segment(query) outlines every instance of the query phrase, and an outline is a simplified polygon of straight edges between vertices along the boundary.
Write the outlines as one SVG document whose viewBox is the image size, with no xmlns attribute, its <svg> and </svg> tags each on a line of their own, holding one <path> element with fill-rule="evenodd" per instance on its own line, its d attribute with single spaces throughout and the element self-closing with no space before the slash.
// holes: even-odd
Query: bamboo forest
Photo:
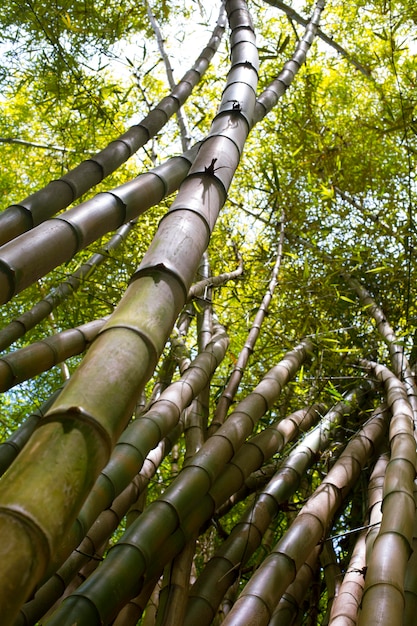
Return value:
<svg viewBox="0 0 417 626">
<path fill-rule="evenodd" d="M 0 626 L 165 626 L 414 625 L 417 612 L 417 287 L 416 163 L 417 159 L 417 8 L 413 0 L 212 0 L 10 0 L 0 5 L 0 157 Z"/>
</svg>

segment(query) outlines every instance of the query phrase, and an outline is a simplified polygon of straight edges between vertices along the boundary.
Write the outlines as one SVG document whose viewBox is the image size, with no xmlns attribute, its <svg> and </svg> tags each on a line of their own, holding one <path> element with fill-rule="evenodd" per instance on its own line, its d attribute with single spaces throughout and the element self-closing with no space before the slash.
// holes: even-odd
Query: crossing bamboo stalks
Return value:
<svg viewBox="0 0 417 626">
<path fill-rule="evenodd" d="M 413 425 L 413 413 L 404 386 L 393 373 L 383 366 L 377 363 L 362 361 L 363 365 L 372 372 L 384 386 L 388 403 L 393 415 L 390 426 L 390 441 L 391 455 L 385 475 L 383 507 L 383 513 L 380 531 L 374 543 L 368 567 L 361 611 L 358 623 L 361 626 L 374 626 L 389 623 L 401 623 L 404 610 L 404 580 L 407 563 L 411 553 L 415 511 L 414 492 L 414 481 L 416 473 L 416 450 Z"/>
<path fill-rule="evenodd" d="M 365 581 L 367 566 L 373 545 L 371 534 L 375 527 L 378 533 L 382 513 L 381 509 L 384 477 L 389 458 L 386 454 L 382 454 L 376 462 L 369 481 L 368 490 L 368 523 L 361 531 L 352 553 L 347 570 L 344 576 L 338 593 L 333 603 L 330 615 L 329 626 L 356 626 Z"/>
<path fill-rule="evenodd" d="M 31 229 L 66 207 L 113 172 L 160 131 L 173 114 L 177 112 L 187 99 L 206 71 L 220 43 L 225 27 L 225 17 L 224 8 L 222 4 L 217 22 L 209 41 L 191 69 L 183 77 L 169 95 L 162 99 L 156 107 L 140 122 L 134 125 L 127 131 L 94 156 L 82 163 L 59 179 L 51 182 L 43 189 L 36 192 L 21 202 L 11 206 L 0 215 L 0 246 L 26 231 Z"/>
<path fill-rule="evenodd" d="M 317 572 L 318 568 L 318 561 L 321 547 L 317 546 L 311 553 L 306 561 L 301 567 L 294 582 L 290 585 L 280 600 L 277 607 L 272 616 L 268 626 L 291 626 L 296 618 L 301 614 L 302 601 L 307 594 Z"/>
<path fill-rule="evenodd" d="M 317 489 L 304 506 L 286 533 L 266 558 L 247 584 L 231 611 L 224 621 L 225 626 L 236 626 L 254 619 L 259 626 L 267 625 L 280 598 L 287 588 L 294 580 L 298 571 L 316 545 L 324 538 L 336 511 L 355 483 L 363 467 L 383 437 L 387 427 L 387 415 L 378 411 L 348 444 L 345 450 Z"/>
<path fill-rule="evenodd" d="M 323 417 L 315 428 L 305 436 L 283 462 L 281 466 L 265 488 L 258 493 L 253 505 L 249 506 L 230 534 L 208 562 L 190 591 L 186 617 L 184 625 L 189 626 L 198 622 L 202 626 L 211 624 L 223 597 L 229 587 L 236 579 L 247 561 L 259 546 L 263 536 L 282 505 L 296 489 L 304 473 L 313 462 L 317 453 L 328 445 L 330 436 L 335 429 L 349 415 L 358 410 L 359 404 L 363 404 L 366 396 L 365 389 L 349 393 L 344 402 L 340 402 Z M 311 412 L 317 411 L 317 407 L 312 407 Z"/>
<path fill-rule="evenodd" d="M 198 146 L 194 146 L 189 152 L 171 159 L 134 179 L 108 192 L 101 192 L 94 197 L 68 210 L 54 218 L 43 222 L 30 231 L 3 245 L 0 249 L 0 304 L 6 302 L 15 295 L 62 263 L 71 259 L 78 252 L 105 234 L 116 229 L 133 220 L 176 190 L 187 174 Z"/>
<path fill-rule="evenodd" d="M 107 243 L 103 246 L 102 251 L 94 254 L 72 274 L 56 287 L 51 290 L 49 294 L 44 297 L 31 308 L 14 319 L 6 326 L 0 330 L 0 352 L 8 347 L 15 341 L 50 315 L 61 303 L 74 294 L 95 271 L 102 263 L 109 259 L 109 254 L 120 246 L 124 241 L 136 222 L 134 220 L 120 227 Z"/>
<path fill-rule="evenodd" d="M 89 579 L 87 583 L 79 588 L 76 594 L 66 599 L 48 622 L 49 626 L 72 624 L 76 614 L 79 626 L 98 623 L 111 619 L 125 602 L 138 593 L 138 582 L 146 572 L 151 578 L 155 573 L 152 569 L 158 566 L 158 557 L 164 560 L 182 549 L 186 537 L 213 515 L 216 495 L 205 497 L 214 485 L 221 472 L 252 431 L 255 424 L 277 399 L 283 387 L 303 363 L 311 350 L 310 342 L 306 341 L 287 354 L 279 364 L 272 368 L 247 399 L 243 400 L 219 431 L 209 439 L 173 482 L 157 500 L 151 503 L 115 546 L 109 552 L 105 561 Z M 115 589 L 111 579 L 114 566 L 124 582 Z M 234 472 L 234 477 L 242 479 L 242 469 Z M 163 543 L 168 539 L 173 541 L 167 546 Z M 232 487 L 230 479 L 227 483 L 227 490 Z M 134 582 L 132 586 L 132 571 L 135 571 Z M 257 457 L 263 460 L 258 451 Z"/>
<path fill-rule="evenodd" d="M 77 519 L 61 542 L 56 554 L 56 562 L 59 563 L 78 545 L 101 511 L 110 506 L 114 498 L 118 496 L 140 470 L 148 453 L 177 425 L 182 413 L 206 385 L 216 368 L 223 359 L 228 345 L 228 339 L 224 332 L 220 329 L 206 349 L 193 360 L 180 378 L 163 391 L 147 412 L 128 426 L 119 439 L 107 464 L 103 469 L 82 507 Z"/>
</svg>

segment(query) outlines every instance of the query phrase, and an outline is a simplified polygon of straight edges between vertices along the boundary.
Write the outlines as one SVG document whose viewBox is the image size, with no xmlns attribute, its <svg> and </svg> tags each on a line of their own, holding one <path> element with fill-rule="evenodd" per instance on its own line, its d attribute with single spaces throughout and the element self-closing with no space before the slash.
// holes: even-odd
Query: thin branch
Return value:
<svg viewBox="0 0 417 626">
<path fill-rule="evenodd" d="M 321 38 L 324 42 L 334 49 L 350 63 L 354 65 L 360 72 L 368 78 L 372 78 L 371 71 L 350 55 L 343 47 L 333 40 L 333 38 L 327 35 L 319 28 L 317 31 L 317 36 Z M 308 20 L 304 18 L 291 7 L 280 0 L 264 0 L 269 4 L 281 10 L 288 16 L 290 20 L 294 20 L 305 27 L 308 24 Z"/>
</svg>

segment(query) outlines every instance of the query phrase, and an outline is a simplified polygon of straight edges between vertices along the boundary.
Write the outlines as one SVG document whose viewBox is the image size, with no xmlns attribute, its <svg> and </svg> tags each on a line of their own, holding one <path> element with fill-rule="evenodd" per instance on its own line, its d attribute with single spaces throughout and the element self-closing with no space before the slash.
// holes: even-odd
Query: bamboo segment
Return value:
<svg viewBox="0 0 417 626">
<path fill-rule="evenodd" d="M 4 392 L 12 387 L 49 369 L 67 359 L 84 351 L 94 339 L 105 323 L 105 319 L 91 321 L 76 328 L 61 332 L 49 338 L 8 354 L 0 358 L 0 392 Z"/>
<path fill-rule="evenodd" d="M 362 468 L 374 451 L 374 447 L 382 438 L 387 425 L 387 416 L 378 412 L 373 417 L 349 443 L 344 451 L 321 484 L 310 498 L 286 533 L 248 582 L 242 593 L 224 622 L 225 626 L 235 626 L 255 620 L 259 626 L 267 625 L 280 598 L 294 578 L 308 555 L 325 535 L 335 512 L 357 479 Z"/>
<path fill-rule="evenodd" d="M 320 552 L 320 546 L 317 546 L 312 552 L 300 569 L 294 582 L 288 588 L 282 597 L 276 609 L 273 614 L 268 626 L 291 626 L 298 615 L 301 615 L 301 610 L 302 602 L 307 593 L 317 571 L 318 559 Z"/>
<path fill-rule="evenodd" d="M 59 179 L 53 181 L 21 202 L 6 209 L 0 216 L 0 246 L 44 221 L 70 204 L 114 171 L 129 158 L 164 126 L 172 115 L 180 109 L 204 74 L 220 43 L 225 27 L 224 8 L 222 4 L 217 22 L 209 41 L 191 69 L 184 76 L 168 96 L 162 99 L 159 103 L 142 121 L 135 125 L 93 157 L 85 161 Z"/>
<path fill-rule="evenodd" d="M 358 613 L 363 591 L 366 572 L 365 541 L 366 533 L 362 532 L 357 541 L 352 555 L 338 595 L 333 604 L 329 624 L 329 626 L 356 626 Z"/>
</svg>

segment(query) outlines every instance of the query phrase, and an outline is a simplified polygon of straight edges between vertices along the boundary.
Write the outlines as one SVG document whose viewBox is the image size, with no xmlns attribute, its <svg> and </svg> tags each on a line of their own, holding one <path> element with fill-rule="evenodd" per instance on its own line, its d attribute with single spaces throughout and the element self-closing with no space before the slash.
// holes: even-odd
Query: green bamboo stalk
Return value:
<svg viewBox="0 0 417 626">
<path fill-rule="evenodd" d="M 267 557 L 248 583 L 224 622 L 224 626 L 235 626 L 255 620 L 259 626 L 267 625 L 279 600 L 289 585 L 295 578 L 298 571 L 316 545 L 324 538 L 334 515 L 342 502 L 356 482 L 362 469 L 374 452 L 387 427 L 387 416 L 378 411 L 348 444 L 345 450 L 314 493 L 301 510 L 289 529 Z"/>
<path fill-rule="evenodd" d="M 48 622 L 48 626 L 72 624 L 76 615 L 79 626 L 109 620 L 129 598 L 137 594 L 137 581 L 148 571 L 149 578 L 156 574 L 152 569 L 158 566 L 157 557 L 168 560 L 170 554 L 174 555 L 183 547 L 185 538 L 189 536 L 213 515 L 214 497 L 205 497 L 225 467 L 250 433 L 256 423 L 277 399 L 282 388 L 295 373 L 307 356 L 312 347 L 310 341 L 305 341 L 286 355 L 280 363 L 269 371 L 250 396 L 241 402 L 219 431 L 209 439 L 195 456 L 192 463 L 184 467 L 178 476 L 160 497 L 149 505 L 138 519 L 126 532 L 122 538 L 109 552 L 104 562 L 75 595 L 65 600 L 60 608 Z M 115 589 L 112 577 L 117 569 L 120 584 Z M 175 542 L 166 548 L 163 543 L 170 538 Z"/>
<path fill-rule="evenodd" d="M 113 622 L 111 626 L 136 626 L 144 611 L 145 612 L 141 622 L 141 626 L 155 626 L 155 620 L 158 608 L 160 588 L 159 579 L 154 579 L 145 584 L 140 594 L 131 600 L 125 605 Z"/>
<path fill-rule="evenodd" d="M 33 598 L 22 607 L 13 626 L 34 626 L 63 594 L 79 570 L 91 560 L 96 558 L 100 548 L 112 535 L 132 505 L 146 489 L 163 460 L 170 451 L 184 429 L 183 419 L 148 455 L 140 472 L 124 490 L 113 500 L 112 504 L 99 515 L 79 545 L 71 554 L 63 564 L 36 592 Z"/>
<path fill-rule="evenodd" d="M 0 443 L 0 477 L 7 470 L 20 452 L 31 436 L 39 423 L 60 393 L 62 389 L 57 389 L 52 395 L 41 407 L 29 415 L 21 425 L 7 440 Z"/>
<path fill-rule="evenodd" d="M 49 315 L 65 300 L 72 295 L 83 285 L 85 280 L 91 276 L 99 266 L 109 258 L 109 253 L 117 248 L 124 241 L 136 222 L 137 221 L 133 220 L 127 224 L 121 226 L 103 247 L 103 252 L 95 253 L 72 274 L 50 292 L 30 309 L 17 317 L 6 326 L 0 330 L 0 351 L 4 350 L 20 337 L 24 336 L 26 332 L 34 327 Z"/>
<path fill-rule="evenodd" d="M 78 327 L 61 332 L 16 351 L 10 353 L 0 358 L 0 392 L 3 392 L 24 381 L 50 369 L 56 365 L 71 357 L 82 353 L 88 348 L 106 322 L 106 318 L 85 323 Z"/>
<path fill-rule="evenodd" d="M 164 97 L 144 119 L 136 124 L 93 157 L 83 162 L 59 179 L 51 182 L 44 188 L 36 192 L 24 200 L 6 209 L 0 216 L 0 246 L 26 231 L 31 229 L 66 207 L 113 172 L 152 138 L 183 105 L 206 71 L 220 43 L 225 27 L 224 8 L 222 4 L 217 22 L 209 41 L 191 68 L 178 83 L 168 96 Z"/>
<path fill-rule="evenodd" d="M 254 503 L 249 506 L 230 534 L 208 562 L 190 591 L 190 596 L 184 626 L 191 626 L 197 621 L 202 626 L 211 624 L 220 603 L 227 589 L 238 576 L 241 569 L 260 544 L 262 538 L 274 517 L 278 514 L 281 504 L 286 501 L 296 489 L 302 476 L 313 462 L 317 453 L 327 447 L 331 434 L 347 417 L 358 410 L 358 402 L 363 403 L 366 394 L 362 389 L 348 394 L 344 402 L 340 402 L 327 413 L 313 430 L 307 434 L 282 463 L 281 466 L 264 489 L 258 493 Z M 321 407 L 313 406 L 306 414 L 307 419 L 319 411 Z M 277 425 L 280 430 L 284 430 L 287 419 Z M 270 436 L 266 430 L 265 437 Z"/>
<path fill-rule="evenodd" d="M 280 226 L 280 233 L 278 241 L 278 247 L 276 259 L 268 286 L 245 342 L 245 343 L 239 354 L 228 381 L 220 397 L 208 432 L 209 436 L 219 428 L 226 418 L 227 412 L 231 405 L 236 394 L 250 357 L 254 351 L 255 345 L 260 333 L 261 327 L 267 313 L 278 281 L 278 277 L 281 265 L 284 236 L 284 219 L 282 215 Z"/>
<path fill-rule="evenodd" d="M 413 414 L 404 386 L 393 373 L 380 364 L 362 361 L 363 365 L 373 373 L 384 386 L 390 408 L 393 416 L 390 427 L 390 437 L 391 457 L 386 470 L 384 486 L 383 513 L 380 531 L 374 543 L 368 567 L 361 611 L 358 626 L 373 626 L 391 623 L 402 623 L 405 602 L 404 597 L 404 579 L 408 560 L 411 554 L 415 508 L 413 491 L 417 459 L 413 423 Z"/>
</svg>

